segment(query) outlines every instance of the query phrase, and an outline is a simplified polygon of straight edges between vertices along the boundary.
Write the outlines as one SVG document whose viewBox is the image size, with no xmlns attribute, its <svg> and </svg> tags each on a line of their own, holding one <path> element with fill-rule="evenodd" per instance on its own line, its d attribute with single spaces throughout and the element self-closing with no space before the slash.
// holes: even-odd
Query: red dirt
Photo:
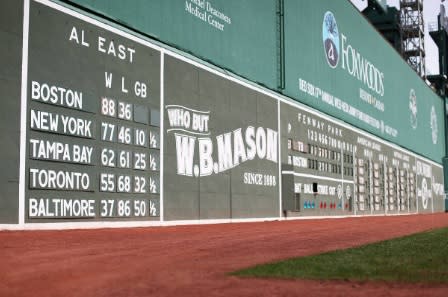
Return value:
<svg viewBox="0 0 448 297">
<path fill-rule="evenodd" d="M 292 221 L 196 226 L 93 230 L 0 232 L 0 296 L 10 297 L 19 296 L 90 296 L 94 297 L 157 296 L 320 296 L 444 296 L 448 296 L 448 285 L 398 284 L 338 281 L 240 279 L 226 275 L 227 273 L 256 264 L 354 246 L 440 227 L 448 226 L 448 214 L 423 215 Z"/>
</svg>

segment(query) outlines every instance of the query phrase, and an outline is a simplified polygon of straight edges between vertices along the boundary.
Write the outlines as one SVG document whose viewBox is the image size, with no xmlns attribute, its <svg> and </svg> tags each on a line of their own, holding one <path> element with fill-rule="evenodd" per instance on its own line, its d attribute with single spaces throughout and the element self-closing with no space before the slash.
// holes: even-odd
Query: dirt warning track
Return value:
<svg viewBox="0 0 448 297">
<path fill-rule="evenodd" d="M 440 285 L 365 283 L 356 283 L 344 281 L 277 280 L 241 279 L 227 275 L 227 273 L 249 266 L 295 256 L 300 256 L 359 245 L 440 227 L 448 226 L 448 213 L 428 215 L 309 220 L 273 222 L 152 228 L 55 231 L 26 231 L 0 232 L 0 296 L 84 296 L 100 297 L 149 296 L 355 296 L 448 296 L 448 286 Z"/>
</svg>

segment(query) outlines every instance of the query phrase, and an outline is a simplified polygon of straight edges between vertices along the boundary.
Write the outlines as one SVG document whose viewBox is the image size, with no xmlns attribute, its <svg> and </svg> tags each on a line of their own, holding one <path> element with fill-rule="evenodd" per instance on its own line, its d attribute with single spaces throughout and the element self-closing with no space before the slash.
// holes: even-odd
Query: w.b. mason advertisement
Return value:
<svg viewBox="0 0 448 297">
<path fill-rule="evenodd" d="M 164 147 L 164 208 L 165 220 L 275 217 L 279 217 L 277 101 L 260 93 L 174 58 L 165 56 Z"/>
</svg>

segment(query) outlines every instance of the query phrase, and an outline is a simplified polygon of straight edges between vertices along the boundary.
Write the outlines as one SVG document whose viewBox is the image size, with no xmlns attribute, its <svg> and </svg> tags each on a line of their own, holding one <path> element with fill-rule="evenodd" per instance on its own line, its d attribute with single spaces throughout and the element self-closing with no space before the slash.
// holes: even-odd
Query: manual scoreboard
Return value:
<svg viewBox="0 0 448 297">
<path fill-rule="evenodd" d="M 48 7 L 32 1 L 30 5 L 29 46 L 27 90 L 27 124 L 26 185 L 25 200 L 27 220 L 89 218 L 93 219 L 140 218 L 159 217 L 160 169 L 160 52 L 135 38 L 127 38 Z"/>
</svg>

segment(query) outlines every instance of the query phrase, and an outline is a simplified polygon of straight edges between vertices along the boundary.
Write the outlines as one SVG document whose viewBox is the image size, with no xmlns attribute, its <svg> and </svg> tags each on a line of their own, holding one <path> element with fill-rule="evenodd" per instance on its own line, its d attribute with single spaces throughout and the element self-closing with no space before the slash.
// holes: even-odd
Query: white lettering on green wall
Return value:
<svg viewBox="0 0 448 297">
<path fill-rule="evenodd" d="M 360 81 L 364 83 L 369 89 L 375 92 L 380 96 L 384 96 L 384 73 L 381 71 L 373 64 L 361 55 L 351 44 L 347 42 L 347 37 L 343 34 L 341 34 L 342 38 L 342 68 L 347 70 L 349 74 L 356 78 Z"/>
<path fill-rule="evenodd" d="M 69 34 L 68 41 L 74 44 L 88 48 L 90 48 L 90 44 L 89 39 L 96 40 L 96 48 L 98 52 L 123 60 L 132 64 L 134 60 L 135 49 L 124 44 L 117 43 L 116 41 L 107 39 L 107 38 L 102 36 L 98 36 L 94 38 L 87 36 L 85 29 L 79 29 L 73 26 Z"/>
<path fill-rule="evenodd" d="M 236 167 L 245 162 L 257 158 L 261 160 L 266 160 L 278 163 L 278 132 L 269 128 L 249 126 L 244 129 L 239 128 L 229 132 L 210 137 L 209 124 L 209 111 L 201 111 L 192 109 L 178 105 L 167 105 L 168 123 L 170 127 L 166 132 L 174 132 L 176 150 L 177 166 L 177 174 L 187 176 L 207 176 L 220 173 Z"/>
<path fill-rule="evenodd" d="M 224 31 L 226 25 L 230 25 L 232 22 L 230 17 L 226 15 L 226 14 L 216 7 L 211 2 L 203 0 L 185 0 L 185 11 L 192 15 L 203 22 L 216 29 L 220 31 Z"/>
</svg>

